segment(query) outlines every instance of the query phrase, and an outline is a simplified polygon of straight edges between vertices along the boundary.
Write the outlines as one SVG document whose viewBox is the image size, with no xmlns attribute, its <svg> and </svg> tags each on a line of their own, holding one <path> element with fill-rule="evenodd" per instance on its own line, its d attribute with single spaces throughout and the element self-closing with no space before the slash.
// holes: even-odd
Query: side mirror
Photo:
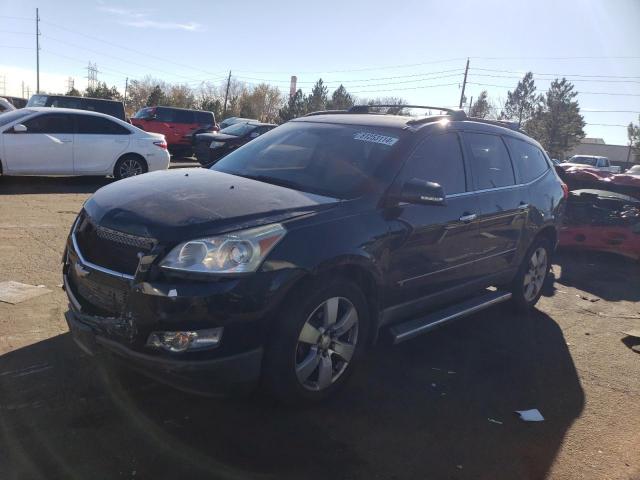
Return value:
<svg viewBox="0 0 640 480">
<path fill-rule="evenodd" d="M 23 124 L 16 124 L 15 126 L 14 124 L 13 131 L 15 133 L 23 133 L 27 132 L 27 127 Z"/>
<path fill-rule="evenodd" d="M 443 187 L 436 183 L 414 178 L 404 184 L 400 193 L 399 201 L 414 204 L 433 205 L 437 205 L 441 206 L 445 205 L 445 193 Z"/>
</svg>

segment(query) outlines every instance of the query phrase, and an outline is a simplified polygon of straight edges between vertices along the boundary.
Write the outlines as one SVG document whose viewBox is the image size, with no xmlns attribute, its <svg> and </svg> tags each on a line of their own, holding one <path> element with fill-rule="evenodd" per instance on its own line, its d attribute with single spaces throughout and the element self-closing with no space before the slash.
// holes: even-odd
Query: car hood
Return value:
<svg viewBox="0 0 640 480">
<path fill-rule="evenodd" d="M 84 210 L 94 223 L 121 232 L 152 238 L 162 242 L 176 242 L 261 225 L 288 220 L 295 217 L 310 214 L 336 205 L 340 200 L 334 198 L 317 195 L 211 170 L 195 168 L 149 173 L 115 182 L 98 190 L 84 205 Z"/>
</svg>

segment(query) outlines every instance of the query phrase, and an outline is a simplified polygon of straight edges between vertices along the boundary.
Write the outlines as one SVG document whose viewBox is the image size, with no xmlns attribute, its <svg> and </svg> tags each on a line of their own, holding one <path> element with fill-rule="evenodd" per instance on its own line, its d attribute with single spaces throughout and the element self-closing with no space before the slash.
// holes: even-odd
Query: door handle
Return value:
<svg viewBox="0 0 640 480">
<path fill-rule="evenodd" d="M 476 219 L 477 218 L 477 214 L 473 213 L 474 214 L 466 214 L 460 217 L 459 220 L 460 221 L 466 223 L 468 223 Z"/>
<path fill-rule="evenodd" d="M 61 143 L 72 143 L 72 140 L 68 139 L 63 139 L 62 138 Z"/>
</svg>

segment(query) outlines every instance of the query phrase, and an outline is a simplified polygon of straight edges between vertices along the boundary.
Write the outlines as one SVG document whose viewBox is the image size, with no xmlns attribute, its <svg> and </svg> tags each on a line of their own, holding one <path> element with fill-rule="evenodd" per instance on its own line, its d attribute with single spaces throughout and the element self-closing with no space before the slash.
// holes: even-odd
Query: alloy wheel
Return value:
<svg viewBox="0 0 640 480">
<path fill-rule="evenodd" d="M 529 268 L 524 277 L 523 291 L 524 297 L 527 302 L 533 301 L 541 290 L 545 280 L 548 269 L 548 261 L 546 249 L 542 247 L 538 247 L 531 256 L 529 262 Z"/>
<path fill-rule="evenodd" d="M 123 160 L 119 167 L 119 174 L 121 178 L 125 178 L 141 174 L 143 173 L 143 167 L 140 161 L 136 159 L 132 158 L 127 159 Z"/>
<path fill-rule="evenodd" d="M 295 356 L 295 367 L 298 380 L 302 386 L 309 390 L 316 391 L 324 390 L 336 382 L 346 369 L 354 354 L 358 338 L 359 321 L 357 311 L 352 302 L 343 297 L 333 297 L 326 300 L 315 309 L 307 319 L 299 335 Z"/>
</svg>

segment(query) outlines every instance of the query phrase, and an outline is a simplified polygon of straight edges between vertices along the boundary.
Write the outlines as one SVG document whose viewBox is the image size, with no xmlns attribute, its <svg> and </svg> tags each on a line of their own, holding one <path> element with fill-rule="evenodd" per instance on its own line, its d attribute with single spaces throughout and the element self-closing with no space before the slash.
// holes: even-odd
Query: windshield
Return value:
<svg viewBox="0 0 640 480">
<path fill-rule="evenodd" d="M 146 119 L 152 116 L 155 110 L 152 106 L 151 108 L 144 108 L 138 111 L 133 117 L 133 118 L 140 119 Z"/>
<path fill-rule="evenodd" d="M 219 131 L 222 133 L 237 136 L 241 136 L 245 135 L 256 128 L 256 125 L 252 125 L 247 123 L 236 123 Z"/>
<path fill-rule="evenodd" d="M 0 114 L 0 127 L 8 124 L 34 113 L 34 110 L 20 109 Z"/>
<path fill-rule="evenodd" d="M 299 190 L 341 198 L 353 198 L 361 194 L 367 185 L 372 184 L 382 163 L 389 155 L 399 138 L 401 132 L 397 130 L 360 126 L 338 125 L 304 122 L 291 122 L 275 129 L 230 154 L 214 165 L 212 169 L 236 175 L 258 179 L 265 182 L 282 185 Z"/>
<path fill-rule="evenodd" d="M 576 157 L 572 157 L 569 161 L 570 163 L 574 163 L 593 166 L 596 166 L 598 160 L 594 157 L 586 157 L 578 156 Z"/>
<path fill-rule="evenodd" d="M 27 107 L 37 107 L 46 106 L 46 102 L 48 97 L 45 95 L 33 95 L 29 100 L 27 104 Z"/>
</svg>

